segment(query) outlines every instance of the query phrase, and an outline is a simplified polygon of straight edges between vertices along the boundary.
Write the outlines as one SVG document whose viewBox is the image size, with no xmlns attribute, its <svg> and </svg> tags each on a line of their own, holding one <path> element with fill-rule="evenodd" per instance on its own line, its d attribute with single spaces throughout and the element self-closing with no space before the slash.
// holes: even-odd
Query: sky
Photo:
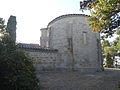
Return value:
<svg viewBox="0 0 120 90">
<path fill-rule="evenodd" d="M 40 29 L 42 28 L 46 28 L 48 23 L 54 19 L 55 18 L 62 15 L 67 14 L 79 14 L 84 13 L 79 10 L 80 7 L 79 2 L 82 0 L 0 0 L 1 3 L 0 8 L 0 13 L 1 11 L 0 17 L 4 18 L 6 22 L 10 16 L 11 15 L 16 16 L 17 22 L 17 42 L 20 43 L 32 43 L 39 44 L 40 42 L 40 34 L 41 36 Z"/>
</svg>

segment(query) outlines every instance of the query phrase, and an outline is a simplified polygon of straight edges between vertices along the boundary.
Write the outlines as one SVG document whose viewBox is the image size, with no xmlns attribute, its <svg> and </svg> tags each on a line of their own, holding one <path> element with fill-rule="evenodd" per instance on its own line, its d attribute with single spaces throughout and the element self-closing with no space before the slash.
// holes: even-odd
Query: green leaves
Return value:
<svg viewBox="0 0 120 90">
<path fill-rule="evenodd" d="M 0 37 L 4 34 L 6 29 L 6 25 L 4 25 L 5 21 L 4 22 L 3 18 L 0 18 Z"/>
<path fill-rule="evenodd" d="M 117 29 L 120 25 L 120 0 L 89 0 L 85 1 L 88 2 L 84 4 L 84 0 L 82 4 L 81 4 L 83 8 L 81 9 L 87 8 L 89 9 L 91 13 L 91 17 L 88 19 L 91 27 L 92 27 L 93 31 L 97 31 L 103 33 L 107 34 L 105 35 L 107 36 L 112 35 Z"/>
<path fill-rule="evenodd" d="M 103 40 L 102 43 L 103 52 L 105 63 L 106 65 L 104 66 L 109 67 L 113 67 L 113 64 L 115 56 L 117 56 L 117 49 L 115 44 L 113 42 L 112 44 L 107 40 Z"/>
<path fill-rule="evenodd" d="M 19 50 L 18 48 L 17 50 L 17 47 L 15 43 L 9 34 L 4 34 L 6 33 L 6 29 L 4 28 L 5 24 L 4 26 L 4 21 L 1 21 L 2 20 L 4 19 L 0 19 L 0 26 L 1 24 L 0 30 L 2 30 L 1 33 L 4 32 L 2 37 L 0 37 L 0 90 L 39 90 L 39 85 L 38 85 L 39 83 L 37 78 L 36 77 L 35 71 L 33 65 L 32 61 L 24 52 Z"/>
<path fill-rule="evenodd" d="M 120 55 L 119 50 L 120 52 L 120 29 L 118 29 L 116 33 L 117 38 L 112 42 L 109 42 L 109 41 L 105 39 L 102 41 L 102 45 L 104 58 L 106 62 L 106 66 L 108 67 L 112 67 L 113 66 L 113 62 L 116 60 L 114 59 L 116 55 L 118 58 Z"/>
</svg>

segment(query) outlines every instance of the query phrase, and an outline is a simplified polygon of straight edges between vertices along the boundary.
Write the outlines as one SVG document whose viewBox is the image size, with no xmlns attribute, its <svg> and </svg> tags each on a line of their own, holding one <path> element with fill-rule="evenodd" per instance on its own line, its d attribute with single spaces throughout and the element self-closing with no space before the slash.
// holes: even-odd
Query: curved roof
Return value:
<svg viewBox="0 0 120 90">
<path fill-rule="evenodd" d="M 89 17 L 89 15 L 81 14 L 65 14 L 67 15 L 62 15 L 58 17 L 57 17 L 50 22 L 49 21 L 48 26 L 52 23 L 63 18 L 69 17 L 80 16 L 85 16 Z"/>
</svg>

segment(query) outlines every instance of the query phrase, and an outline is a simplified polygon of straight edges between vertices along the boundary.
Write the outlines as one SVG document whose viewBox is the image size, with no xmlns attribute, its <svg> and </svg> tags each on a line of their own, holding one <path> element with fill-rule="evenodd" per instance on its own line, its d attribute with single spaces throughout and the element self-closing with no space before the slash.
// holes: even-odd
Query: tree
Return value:
<svg viewBox="0 0 120 90">
<path fill-rule="evenodd" d="M 104 33 L 103 39 L 104 38 L 105 38 L 109 36 L 112 36 L 116 31 L 117 30 L 119 29 L 120 23 L 120 0 L 85 0 L 81 2 L 80 3 L 80 8 L 85 10 L 86 9 L 90 10 L 91 16 L 88 18 L 90 26 L 92 27 L 93 31 L 95 31 L 99 32 Z M 112 63 L 111 60 L 112 62 L 111 57 L 111 55 L 115 55 L 111 53 L 113 52 L 111 51 L 116 51 L 118 53 L 117 51 L 120 50 L 120 39 L 118 38 L 117 37 L 117 41 L 114 42 L 114 46 L 113 44 L 111 49 L 111 47 L 105 47 L 103 51 L 105 56 L 106 55 L 107 55 L 106 57 L 108 61 L 107 63 Z M 110 66 L 111 67 L 109 64 L 108 67 Z M 120 88 L 120 83 L 119 86 Z"/>
<path fill-rule="evenodd" d="M 114 45 L 116 46 L 117 54 L 116 56 L 120 58 L 120 29 L 118 29 L 116 33 L 117 37 L 114 41 Z M 116 62 L 117 64 L 117 59 Z"/>
<path fill-rule="evenodd" d="M 11 15 L 7 23 L 7 29 L 6 30 L 10 35 L 13 40 L 16 41 L 16 28 L 17 22 L 16 21 L 16 17 Z"/>
<path fill-rule="evenodd" d="M 115 56 L 117 55 L 117 51 L 116 47 L 112 44 L 110 44 L 108 40 L 103 40 L 102 42 L 103 54 L 105 61 L 105 66 L 108 67 L 113 67 L 114 59 L 115 61 Z"/>
<path fill-rule="evenodd" d="M 4 24 L 5 21 L 1 18 L 0 19 L 0 35 L 1 33 L 0 38 L 0 90 L 38 90 L 39 87 L 38 86 L 39 83 L 37 78 L 36 77 L 35 71 L 33 65 L 32 60 L 23 52 L 18 49 L 16 45 L 14 40 L 11 38 L 10 34 L 6 32 L 6 26 Z"/>
<path fill-rule="evenodd" d="M 120 25 L 120 0 L 85 0 L 81 2 L 80 3 L 80 8 L 85 10 L 86 9 L 90 10 L 91 15 L 92 16 L 88 18 L 90 19 L 88 19 L 91 27 L 92 27 L 93 31 L 96 31 L 104 33 L 107 36 L 111 36 L 117 29 Z"/>
<path fill-rule="evenodd" d="M 116 33 L 118 36 L 115 41 L 116 41 L 116 45 L 118 50 L 120 50 L 120 28 Z"/>
<path fill-rule="evenodd" d="M 4 18 L 0 18 L 0 37 L 3 36 L 4 32 L 5 34 L 6 26 L 4 25 L 5 21 L 2 19 Z"/>
</svg>

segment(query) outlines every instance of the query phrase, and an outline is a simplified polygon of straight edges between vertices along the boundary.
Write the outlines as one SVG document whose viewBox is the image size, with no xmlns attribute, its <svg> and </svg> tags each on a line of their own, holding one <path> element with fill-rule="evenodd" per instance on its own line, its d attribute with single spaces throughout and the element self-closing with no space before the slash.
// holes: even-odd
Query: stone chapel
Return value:
<svg viewBox="0 0 120 90">
<path fill-rule="evenodd" d="M 40 29 L 41 33 L 40 41 L 40 45 L 38 44 L 33 44 L 19 43 L 17 44 L 20 49 L 22 49 L 29 54 L 31 58 L 32 58 L 37 71 L 60 71 L 72 71 L 74 70 L 82 72 L 90 72 L 101 71 L 102 67 L 102 61 L 103 61 L 102 57 L 100 39 L 100 34 L 97 32 L 92 32 L 91 28 L 88 25 L 88 23 L 85 18 L 88 17 L 88 16 L 80 14 L 66 14 L 68 15 L 63 15 L 58 17 L 54 19 L 50 22 L 48 23 L 47 28 L 44 28 Z"/>
</svg>

